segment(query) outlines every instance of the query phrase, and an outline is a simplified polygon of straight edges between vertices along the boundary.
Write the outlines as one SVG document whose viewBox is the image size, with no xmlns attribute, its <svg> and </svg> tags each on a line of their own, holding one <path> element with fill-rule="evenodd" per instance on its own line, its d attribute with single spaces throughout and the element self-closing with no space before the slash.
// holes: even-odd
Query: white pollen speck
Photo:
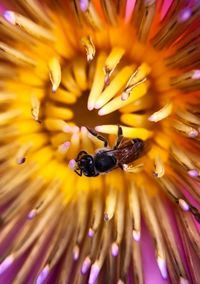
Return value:
<svg viewBox="0 0 200 284">
<path fill-rule="evenodd" d="M 30 219 L 30 220 L 34 218 L 35 217 L 37 213 L 36 209 L 31 210 L 28 214 L 28 219 Z"/>
<path fill-rule="evenodd" d="M 70 142 L 68 141 L 64 142 L 63 144 L 59 145 L 58 150 L 60 153 L 64 153 L 68 150 L 70 146 Z"/>
<path fill-rule="evenodd" d="M 120 278 L 117 283 L 118 284 L 124 284 L 124 280 L 123 282 Z"/>
<path fill-rule="evenodd" d="M 98 111 L 98 115 L 102 116 L 105 115 L 105 112 L 103 108 Z"/>
<path fill-rule="evenodd" d="M 45 266 L 38 276 L 36 280 L 36 284 L 43 284 L 47 277 L 49 273 L 49 266 L 47 266 L 49 265 Z"/>
<path fill-rule="evenodd" d="M 179 205 L 183 211 L 189 211 L 190 207 L 188 203 L 184 200 L 183 199 L 179 199 L 179 201 L 178 199 Z"/>
<path fill-rule="evenodd" d="M 77 244 L 73 249 L 73 257 L 74 261 L 78 260 L 80 252 L 79 246 Z"/>
<path fill-rule="evenodd" d="M 119 248 L 118 244 L 114 242 L 112 245 L 111 250 L 112 256 L 116 257 L 116 255 L 117 257 L 119 252 Z"/>
<path fill-rule="evenodd" d="M 89 228 L 88 233 L 88 237 L 92 238 L 94 235 L 94 230 L 91 228 Z"/>
<path fill-rule="evenodd" d="M 57 87 L 54 83 L 52 86 L 52 92 L 55 93 L 57 89 Z"/>
<path fill-rule="evenodd" d="M 199 175 L 199 174 L 198 170 L 194 169 L 188 171 L 188 175 L 191 177 L 198 177 Z"/>
<path fill-rule="evenodd" d="M 92 265 L 89 278 L 88 283 L 89 284 L 94 284 L 96 281 L 98 277 L 100 270 L 100 268 L 97 262 L 96 262 Z"/>
<path fill-rule="evenodd" d="M 6 20 L 10 23 L 14 25 L 15 25 L 16 21 L 15 15 L 14 12 L 8 10 L 6 11 L 5 11 L 3 15 Z"/>
<path fill-rule="evenodd" d="M 189 284 L 189 281 L 181 276 L 180 279 L 180 284 Z"/>
<path fill-rule="evenodd" d="M 76 161 L 73 159 L 69 161 L 68 165 L 70 169 L 74 170 L 74 169 L 76 165 Z"/>
<path fill-rule="evenodd" d="M 133 230 L 132 235 L 133 235 L 133 239 L 138 242 L 140 241 L 141 235 L 140 231 Z"/>
<path fill-rule="evenodd" d="M 63 128 L 63 132 L 68 133 L 72 131 L 70 130 L 72 130 L 70 126 L 64 126 Z"/>
<path fill-rule="evenodd" d="M 192 79 L 200 79 L 200 70 L 196 70 L 192 71 L 194 72 L 192 76 Z"/>
<path fill-rule="evenodd" d="M 192 138 L 196 138 L 198 135 L 199 134 L 197 130 L 193 128 L 192 127 L 188 134 L 189 137 Z"/>
<path fill-rule="evenodd" d="M 123 92 L 121 96 L 121 100 L 124 101 L 125 101 L 129 98 L 130 94 L 126 92 Z"/>
<path fill-rule="evenodd" d="M 162 258 L 159 256 L 157 258 L 157 263 L 160 271 L 163 278 L 163 279 L 167 279 L 168 275 L 167 271 L 166 260 Z"/>
<path fill-rule="evenodd" d="M 89 6 L 89 1 L 87 0 L 80 0 L 80 7 L 83 12 L 87 11 L 87 10 Z"/>
<path fill-rule="evenodd" d="M 91 266 L 91 259 L 88 257 L 86 257 L 82 265 L 82 266 L 81 270 L 82 274 L 86 274 L 90 268 Z"/>
<path fill-rule="evenodd" d="M 191 16 L 192 12 L 190 8 L 186 8 L 182 10 L 181 10 L 178 16 L 179 23 L 180 22 L 184 22 L 188 20 Z"/>
<path fill-rule="evenodd" d="M 0 264 L 0 275 L 4 273 L 3 272 L 9 268 L 13 262 L 14 261 L 14 257 L 11 255 L 9 256 L 3 260 Z"/>
<path fill-rule="evenodd" d="M 94 103 L 90 102 L 89 101 L 87 107 L 89 111 L 90 111 L 94 109 Z"/>
</svg>

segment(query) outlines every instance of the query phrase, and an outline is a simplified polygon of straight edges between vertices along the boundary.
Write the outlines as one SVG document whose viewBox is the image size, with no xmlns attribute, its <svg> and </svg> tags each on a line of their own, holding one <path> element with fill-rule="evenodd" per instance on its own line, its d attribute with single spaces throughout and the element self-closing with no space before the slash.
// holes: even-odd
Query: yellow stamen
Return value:
<svg viewBox="0 0 200 284">
<path fill-rule="evenodd" d="M 177 87 L 186 91 L 192 91 L 197 89 L 198 91 L 199 87 L 200 71 L 200 70 L 192 70 L 190 71 L 185 73 L 180 75 L 180 76 L 175 77 L 171 78 L 171 85 Z"/>
<path fill-rule="evenodd" d="M 125 52 L 125 50 L 121 48 L 116 47 L 112 49 L 106 60 L 104 68 L 105 76 L 105 83 L 107 86 L 110 82 L 110 77 L 113 72 L 123 56 Z"/>
<path fill-rule="evenodd" d="M 75 103 L 77 98 L 76 97 L 74 94 L 63 89 L 59 88 L 56 92 L 56 95 L 51 92 L 50 95 L 49 93 L 51 99 L 54 101 L 60 102 L 66 104 L 73 104 Z"/>
<path fill-rule="evenodd" d="M 126 165 L 128 164 L 123 164 L 123 170 L 129 173 L 138 173 L 142 171 L 144 166 L 144 164 L 140 164 L 134 165 L 135 164 L 130 164 Z"/>
<path fill-rule="evenodd" d="M 12 85 L 10 85 L 7 87 L 12 90 L 13 90 L 14 88 L 15 92 L 19 91 L 19 88 L 23 91 L 27 92 L 27 90 L 31 91 L 33 91 L 29 88 L 34 87 L 34 92 L 38 92 L 42 93 L 43 91 L 43 97 L 44 95 L 44 89 L 41 88 L 43 88 L 43 78 L 34 73 L 29 70 L 26 69 L 26 71 L 22 69 L 19 69 L 18 74 L 18 82 L 12 82 Z M 28 98 L 27 95 L 26 98 Z M 25 97 L 24 95 L 23 98 Z M 7 83 L 9 84 L 9 82 Z M 39 89 L 40 87 L 41 89 Z M 48 77 L 48 74 L 47 75 Z"/>
<path fill-rule="evenodd" d="M 186 279 L 187 278 L 186 276 L 187 274 L 183 265 L 181 256 L 177 246 L 177 241 L 174 234 L 172 226 L 170 222 L 170 219 L 167 212 L 164 209 L 162 204 L 160 198 L 157 198 L 156 204 L 158 205 L 155 207 L 157 218 L 160 218 L 162 215 L 162 222 L 160 222 L 160 227 L 161 225 L 162 232 L 167 244 L 167 248 L 171 248 L 170 254 L 171 252 L 172 254 L 173 263 L 176 263 L 178 271 L 178 274 L 185 278 L 185 280 L 186 281 L 180 281 L 180 283 L 185 284 L 183 283 L 187 284 L 189 283 Z M 169 273 L 170 271 L 170 266 L 169 268 Z"/>
<path fill-rule="evenodd" d="M 49 119 L 45 119 L 44 123 L 47 128 L 48 129 L 52 131 L 62 131 L 67 133 L 69 132 L 73 132 L 73 124 L 71 123 L 67 123 L 64 121 L 60 119 L 55 119 L 47 118 Z"/>
<path fill-rule="evenodd" d="M 98 57 L 97 59 L 95 71 L 93 81 L 88 99 L 88 104 L 87 106 L 89 110 L 92 110 L 94 107 L 97 99 L 103 89 L 104 85 L 104 75 L 103 68 L 105 63 L 106 57 L 107 56 L 103 53 L 101 53 Z"/>
<path fill-rule="evenodd" d="M 58 150 L 58 152 L 62 154 L 66 154 L 69 149 L 70 145 L 70 142 L 68 141 L 64 142 L 63 144 L 59 145 Z"/>
<path fill-rule="evenodd" d="M 125 101 L 126 100 L 129 98 L 130 94 L 130 93 L 133 89 L 134 88 L 139 85 L 146 81 L 147 79 L 145 78 L 143 79 L 142 79 L 139 81 L 138 82 L 126 87 L 121 96 L 121 100 Z"/>
<path fill-rule="evenodd" d="M 79 96 L 81 95 L 81 91 L 76 81 L 74 80 L 72 71 L 70 66 L 66 66 L 62 71 L 62 84 L 65 86 L 67 90 L 73 93 L 74 95 Z"/>
<path fill-rule="evenodd" d="M 101 19 L 98 14 L 92 3 L 90 1 L 90 3 L 87 10 L 85 11 L 84 15 L 86 19 L 93 29 L 94 29 L 98 30 L 102 28 L 102 23 Z"/>
<path fill-rule="evenodd" d="M 85 91 L 88 87 L 86 69 L 86 64 L 85 60 L 82 59 L 84 58 L 77 58 L 73 63 L 73 70 L 75 78 L 75 80 L 82 91 Z"/>
<path fill-rule="evenodd" d="M 59 193 L 60 185 L 60 184 L 57 179 L 55 180 L 53 180 L 46 188 L 45 192 L 43 192 L 39 198 L 34 206 L 34 207 L 28 214 L 28 218 L 31 219 L 35 217 L 35 216 L 40 214 L 56 197 L 61 195 L 60 191 Z"/>
<path fill-rule="evenodd" d="M 148 81 L 145 82 L 135 87 L 133 91 L 131 91 L 130 95 L 127 100 L 123 101 L 122 99 L 121 101 L 121 96 L 118 96 L 114 98 L 101 108 L 98 113 L 100 115 L 105 115 L 115 111 L 137 100 L 146 94 L 148 89 L 149 85 Z M 110 85 L 105 91 L 110 87 L 112 83 Z M 101 100 L 101 96 L 99 100 L 100 102 Z M 98 102 L 97 103 L 98 105 Z"/>
<path fill-rule="evenodd" d="M 195 138 L 199 135 L 198 131 L 194 128 L 188 125 L 181 122 L 182 121 L 174 120 L 173 124 L 172 126 L 177 130 L 181 132 L 186 135 L 186 136 L 191 138 Z"/>
<path fill-rule="evenodd" d="M 18 13 L 10 11 L 7 10 L 4 14 L 4 16 L 9 23 L 19 26 L 20 28 L 24 30 L 31 35 L 39 39 L 44 39 L 49 41 L 53 41 L 54 40 L 54 36 L 53 35 L 50 31 L 43 27 L 37 24 L 25 17 Z"/>
<path fill-rule="evenodd" d="M 181 118 L 187 123 L 187 122 L 198 126 L 200 125 L 200 119 L 197 115 L 193 114 L 190 112 L 183 109 L 178 109 L 176 112 L 177 115 Z"/>
<path fill-rule="evenodd" d="M 141 252 L 140 243 L 137 242 L 133 242 L 132 254 L 133 262 L 133 280 L 134 282 L 132 283 L 136 283 L 140 284 L 144 283 L 144 274 L 142 268 L 142 261 Z"/>
<path fill-rule="evenodd" d="M 163 162 L 160 156 L 157 156 L 155 159 L 155 169 L 154 173 L 156 177 L 160 178 L 161 177 L 165 174 L 165 169 L 163 163 Z"/>
<path fill-rule="evenodd" d="M 139 138 L 145 140 L 151 137 L 152 136 L 152 132 L 144 128 L 135 128 L 122 126 L 123 133 L 124 137 L 131 138 Z M 116 136 L 118 129 L 119 128 L 115 125 L 100 125 L 102 126 L 97 126 L 95 127 L 96 131 L 104 133 L 115 134 Z"/>
<path fill-rule="evenodd" d="M 110 238 L 111 226 L 107 225 L 109 226 L 104 226 L 104 228 L 101 239 L 99 245 L 100 250 L 99 253 L 99 257 L 93 264 L 90 271 L 90 275 L 89 278 L 88 283 L 92 283 L 92 284 L 96 282 L 96 278 L 97 279 L 104 262 L 106 255 L 108 251 L 109 241 L 110 243 Z"/>
<path fill-rule="evenodd" d="M 1 145 L 0 152 L 0 159 L 3 160 L 5 159 L 8 160 L 8 157 L 14 155 L 12 154 L 16 154 L 16 153 L 18 146 L 17 142 L 13 142 L 3 145 Z"/>
<path fill-rule="evenodd" d="M 162 187 L 165 191 L 173 200 L 173 201 L 177 202 L 178 200 L 178 196 L 177 189 L 173 183 L 165 176 L 161 177 L 159 180 L 161 183 Z"/>
<path fill-rule="evenodd" d="M 152 206 L 153 202 L 152 203 L 144 188 L 142 188 L 140 192 L 141 192 L 141 199 L 144 205 L 143 207 L 147 223 L 152 235 L 153 236 L 156 249 L 156 251 L 157 263 L 160 270 L 161 274 L 164 279 L 167 279 L 168 276 L 166 264 L 166 260 L 165 247 L 160 229 L 160 225 L 159 224 Z"/>
<path fill-rule="evenodd" d="M 104 105 L 112 98 L 118 93 L 125 84 L 133 71 L 134 66 L 126 66 L 119 71 L 113 79 L 110 84 L 101 94 L 97 100 L 95 106 L 96 109 L 98 109 L 102 107 Z"/>
<path fill-rule="evenodd" d="M 6 44 L 2 42 L 0 42 L 0 54 L 3 55 L 4 58 L 6 58 L 12 62 L 19 64 L 22 64 L 34 66 L 36 63 L 33 59 L 23 53 L 19 51 L 14 48 L 10 47 Z"/>
<path fill-rule="evenodd" d="M 95 48 L 94 44 L 92 40 L 91 36 L 86 36 L 82 38 L 81 41 L 82 44 L 86 51 L 87 61 L 90 62 L 94 59 L 96 51 Z"/>
<path fill-rule="evenodd" d="M 32 152 L 36 151 L 45 145 L 48 141 L 48 136 L 43 133 L 32 133 L 27 135 L 21 136 L 17 139 L 17 143 L 18 143 L 23 146 L 24 145 L 30 145 L 28 144 L 32 143 L 31 148 L 29 150 L 30 153 L 34 153 Z"/>
<path fill-rule="evenodd" d="M 144 5 L 142 8 L 144 9 L 142 15 L 140 24 L 138 30 L 138 39 L 142 42 L 146 42 L 154 17 L 156 10 L 156 1 L 154 0 L 148 0 L 150 1 L 145 1 Z"/>
<path fill-rule="evenodd" d="M 17 42 L 24 44 L 25 47 L 29 46 L 30 48 L 30 44 L 35 44 L 35 39 L 28 34 L 24 31 L 18 27 L 14 25 L 13 25 L 7 20 L 2 16 L 0 16 L 0 20 L 1 26 L 2 31 L 5 32 L 6 35 L 10 37 L 14 40 L 19 41 Z"/>
<path fill-rule="evenodd" d="M 138 67 L 133 73 L 129 79 L 123 92 L 121 96 L 122 101 L 123 100 L 127 100 L 130 95 L 130 94 L 137 85 L 141 84 L 147 80 L 147 76 L 148 76 L 151 70 L 151 68 L 145 63 L 144 63 Z"/>
<path fill-rule="evenodd" d="M 77 221 L 78 227 L 76 239 L 76 243 L 79 244 L 80 244 L 83 239 L 85 230 L 87 225 L 88 209 L 88 192 L 84 191 L 84 195 L 81 189 L 80 191 L 79 194 L 78 202 L 77 207 L 78 205 L 78 217 Z M 88 181 L 84 182 L 85 188 L 88 188 Z M 80 178 L 77 185 L 77 186 L 80 190 L 79 185 L 81 183 Z"/>
<path fill-rule="evenodd" d="M 51 147 L 49 146 L 47 146 L 40 149 L 34 153 L 30 153 L 30 160 L 34 163 L 41 169 L 42 169 L 38 176 L 42 175 L 40 176 L 49 177 L 51 182 L 52 178 L 52 171 L 51 174 L 49 169 L 48 171 L 48 165 L 50 170 L 51 168 L 53 172 L 53 167 L 52 167 L 50 162 L 53 156 L 53 152 Z M 55 164 L 52 165 L 55 166 Z"/>
<path fill-rule="evenodd" d="M 148 153 L 148 155 L 150 158 L 151 159 L 155 161 L 157 158 L 158 155 L 162 161 L 165 162 L 168 160 L 168 146 L 167 149 L 163 149 L 163 148 L 162 144 L 161 146 L 159 146 L 155 144 L 154 143 Z"/>
<path fill-rule="evenodd" d="M 135 101 L 134 101 L 130 104 L 121 108 L 120 109 L 119 111 L 123 113 L 128 113 L 141 111 L 145 111 L 149 109 L 153 106 L 152 94 L 151 93 L 147 93 L 146 95 Z"/>
<path fill-rule="evenodd" d="M 102 220 L 103 204 L 103 200 L 101 195 L 98 189 L 94 193 L 94 198 L 92 212 L 92 222 L 91 227 L 90 227 L 92 231 L 90 232 L 96 232 L 98 229 L 100 225 Z"/>
<path fill-rule="evenodd" d="M 55 118 L 63 120 L 71 120 L 69 119 L 73 118 L 73 113 L 69 108 L 59 107 L 54 105 L 50 103 L 47 103 L 45 113 L 48 118 Z"/>
<path fill-rule="evenodd" d="M 11 110 L 4 112 L 0 114 L 0 126 L 5 125 L 9 123 L 14 119 L 20 116 L 21 112 L 19 109 L 14 109 L 12 110 Z"/>
<path fill-rule="evenodd" d="M 4 77 L 6 78 L 12 76 L 13 79 L 16 78 L 16 70 L 12 67 L 14 66 L 7 65 L 9 64 L 1 63 L 0 68 L 0 74 L 1 78 L 5 78 Z"/>
<path fill-rule="evenodd" d="M 79 150 L 80 144 L 80 133 L 78 132 L 76 133 L 74 133 L 72 134 L 70 142 L 71 142 L 70 147 L 70 151 L 68 151 L 67 155 L 68 159 L 74 159 L 74 156 L 75 158 Z"/>
<path fill-rule="evenodd" d="M 32 146 L 32 142 L 29 142 L 29 143 L 22 145 L 20 149 L 19 149 L 17 153 L 16 160 L 17 164 L 21 164 L 25 162 L 26 158 L 26 156 L 28 152 Z"/>
<path fill-rule="evenodd" d="M 86 127 L 81 127 L 81 131 L 82 145 L 83 149 L 87 150 L 88 152 L 92 152 L 93 150 L 93 146 L 91 141 L 88 135 L 89 132 L 88 131 Z"/>
<path fill-rule="evenodd" d="M 182 165 L 189 171 L 191 170 L 195 170 L 195 166 L 193 162 L 188 156 L 186 152 L 182 151 L 182 149 L 181 148 L 174 145 L 171 148 L 173 154 L 176 160 Z"/>
<path fill-rule="evenodd" d="M 52 85 L 52 91 L 55 92 L 58 88 L 61 82 L 61 68 L 59 60 L 57 57 L 55 57 L 51 59 L 48 64 L 49 68 L 49 74 Z"/>
<path fill-rule="evenodd" d="M 171 115 L 171 114 L 173 110 L 173 104 L 171 103 L 166 104 L 163 108 L 162 108 L 158 111 L 152 114 L 148 119 L 149 120 L 155 122 L 157 122 L 166 118 Z"/>
<path fill-rule="evenodd" d="M 69 134 L 67 133 L 60 132 L 58 133 L 53 133 L 53 134 L 50 139 L 52 146 L 56 148 L 60 146 L 58 145 L 60 145 L 69 140 L 70 136 L 70 132 Z"/>
<path fill-rule="evenodd" d="M 32 117 L 29 122 L 29 120 L 21 120 L 16 122 L 16 127 L 19 132 L 21 135 L 26 134 L 37 132 L 42 130 L 41 125 L 32 120 Z"/>
<path fill-rule="evenodd" d="M 33 95 L 32 94 L 31 103 L 31 107 L 32 105 L 31 110 L 32 116 L 35 121 L 39 121 L 40 104 L 40 101 L 37 96 Z"/>
<path fill-rule="evenodd" d="M 128 126 L 141 127 L 149 127 L 150 125 L 150 123 L 148 121 L 148 115 L 144 114 L 136 114 L 132 113 L 128 113 L 126 114 L 122 114 L 120 117 L 121 121 L 125 124 L 130 125 Z"/>
<path fill-rule="evenodd" d="M 35 18 L 43 23 L 47 24 L 48 26 L 52 26 L 52 22 L 48 16 L 47 13 L 44 12 L 42 6 L 39 2 L 38 0 L 18 0 L 18 1 L 20 4 L 22 6 Z"/>
<path fill-rule="evenodd" d="M 118 194 L 118 198 L 117 202 L 115 215 L 116 221 L 116 240 L 115 242 L 118 246 L 121 242 L 123 237 L 124 227 L 125 215 L 124 217 L 125 211 L 125 206 L 124 193 L 122 189 Z"/>
<path fill-rule="evenodd" d="M 116 25 L 117 23 L 117 12 L 115 6 L 115 4 L 109 1 L 103 0 L 102 3 L 102 5 L 104 9 L 106 15 L 108 19 L 112 25 Z"/>
<path fill-rule="evenodd" d="M 131 186 L 129 191 L 129 195 L 128 197 L 130 209 L 131 217 L 133 220 L 133 238 L 135 241 L 139 241 L 140 240 L 141 232 L 141 218 L 139 200 L 136 186 L 135 186 L 134 182 L 131 182 Z"/>
<path fill-rule="evenodd" d="M 111 220 L 114 214 L 116 205 L 117 195 L 115 188 L 110 187 L 106 198 L 106 203 L 105 208 L 104 219 L 107 221 Z"/>
</svg>

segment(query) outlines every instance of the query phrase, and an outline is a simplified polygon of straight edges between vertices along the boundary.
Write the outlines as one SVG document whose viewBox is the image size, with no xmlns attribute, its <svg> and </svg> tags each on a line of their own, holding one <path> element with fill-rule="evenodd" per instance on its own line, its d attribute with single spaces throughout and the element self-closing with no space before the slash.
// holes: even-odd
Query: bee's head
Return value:
<svg viewBox="0 0 200 284">
<path fill-rule="evenodd" d="M 90 155 L 85 152 L 81 153 L 79 153 L 76 160 L 71 160 L 69 164 L 70 168 L 72 168 L 77 174 L 81 176 L 83 174 L 86 176 L 90 177 L 95 176 L 97 175 L 95 169 L 94 163 L 94 159 L 92 155 Z"/>
</svg>

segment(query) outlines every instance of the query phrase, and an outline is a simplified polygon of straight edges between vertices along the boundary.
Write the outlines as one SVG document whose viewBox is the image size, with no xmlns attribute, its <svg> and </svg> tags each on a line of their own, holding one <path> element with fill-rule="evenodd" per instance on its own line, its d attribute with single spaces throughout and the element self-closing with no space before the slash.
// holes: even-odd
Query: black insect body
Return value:
<svg viewBox="0 0 200 284">
<path fill-rule="evenodd" d="M 88 177 L 94 177 L 100 175 L 98 174 L 106 173 L 114 169 L 119 168 L 124 169 L 124 165 L 130 164 L 137 159 L 143 154 L 144 150 L 144 141 L 138 138 L 134 139 L 130 139 L 124 140 L 122 133 L 122 129 L 119 125 L 118 130 L 118 137 L 115 145 L 113 149 L 105 148 L 100 149 L 95 155 L 91 155 L 84 151 L 79 152 L 78 156 L 75 160 L 76 164 L 74 170 L 80 177 L 83 174 Z M 88 128 L 88 131 L 93 135 L 104 142 L 104 147 L 107 147 L 108 143 L 105 137 L 101 136 L 95 130 Z"/>
</svg>

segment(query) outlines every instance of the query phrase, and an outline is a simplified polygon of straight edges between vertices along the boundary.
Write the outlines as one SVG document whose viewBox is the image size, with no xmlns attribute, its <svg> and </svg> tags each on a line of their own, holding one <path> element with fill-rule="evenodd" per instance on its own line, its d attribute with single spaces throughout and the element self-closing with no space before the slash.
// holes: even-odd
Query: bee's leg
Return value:
<svg viewBox="0 0 200 284">
<path fill-rule="evenodd" d="M 82 176 L 82 170 L 79 172 L 78 170 L 74 170 L 74 172 L 80 176 Z"/>
<path fill-rule="evenodd" d="M 119 124 L 118 126 L 118 131 L 116 143 L 114 147 L 114 149 L 117 149 L 118 148 L 120 144 L 123 139 L 123 133 L 122 128 Z"/>
<path fill-rule="evenodd" d="M 82 155 L 87 154 L 87 152 L 83 150 L 84 151 L 80 151 L 76 159 L 76 163 L 79 159 L 80 161 L 80 159 Z"/>
<path fill-rule="evenodd" d="M 124 170 L 123 166 L 124 165 L 119 163 L 118 166 L 121 170 Z"/>
<path fill-rule="evenodd" d="M 87 129 L 90 133 L 91 134 L 97 138 L 98 139 L 104 142 L 104 147 L 107 147 L 108 146 L 108 142 L 107 139 L 103 136 L 102 136 L 94 129 L 87 127 Z"/>
</svg>

